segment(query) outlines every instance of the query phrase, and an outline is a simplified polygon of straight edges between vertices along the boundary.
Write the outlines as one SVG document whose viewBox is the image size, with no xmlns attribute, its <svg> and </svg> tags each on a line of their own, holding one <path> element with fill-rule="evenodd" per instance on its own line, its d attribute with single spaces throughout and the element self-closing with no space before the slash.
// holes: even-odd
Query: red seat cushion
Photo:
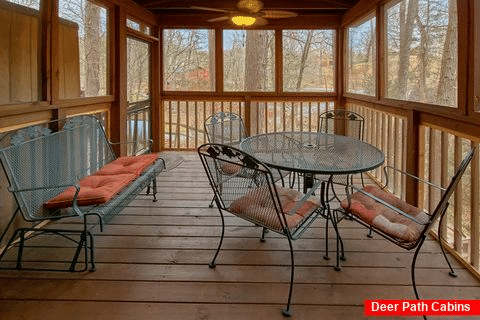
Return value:
<svg viewBox="0 0 480 320">
<path fill-rule="evenodd" d="M 282 231 L 281 224 L 274 206 L 273 200 L 268 189 L 264 188 L 256 188 L 242 197 L 237 199 L 231 203 L 229 210 L 239 216 L 248 218 L 252 220 L 263 224 L 275 230 Z M 286 219 L 287 224 L 289 229 L 295 229 L 301 223 L 310 216 L 311 213 L 320 207 L 318 199 L 312 196 L 294 212 L 288 212 L 295 207 L 304 194 L 295 190 L 281 187 L 277 187 L 279 197 Z"/>
<path fill-rule="evenodd" d="M 156 161 L 158 157 L 158 154 L 147 154 L 147 155 L 119 157 L 96 172 L 95 175 L 108 175 L 127 174 L 131 174 L 140 175 L 142 172 Z"/>
<path fill-rule="evenodd" d="M 417 240 L 420 236 L 425 226 L 415 222 L 389 208 L 360 192 L 356 192 L 351 195 L 351 202 L 350 207 L 347 199 L 344 199 L 341 203 L 342 208 L 348 212 L 354 215 L 366 223 L 393 237 L 409 242 Z M 378 198 L 399 209 L 405 213 L 413 217 L 422 223 L 428 222 L 429 217 L 420 209 L 409 204 L 390 193 L 383 190 L 376 186 L 369 185 L 363 188 L 364 191 Z"/>
<path fill-rule="evenodd" d="M 78 206 L 86 206 L 102 204 L 108 201 L 124 188 L 132 181 L 138 177 L 133 174 L 121 174 L 117 175 L 102 176 L 96 175 L 88 176 L 78 182 L 80 189 L 77 199 Z M 70 187 L 45 203 L 44 202 L 44 207 L 50 210 L 71 207 L 73 203 L 73 198 L 77 189 Z"/>
</svg>

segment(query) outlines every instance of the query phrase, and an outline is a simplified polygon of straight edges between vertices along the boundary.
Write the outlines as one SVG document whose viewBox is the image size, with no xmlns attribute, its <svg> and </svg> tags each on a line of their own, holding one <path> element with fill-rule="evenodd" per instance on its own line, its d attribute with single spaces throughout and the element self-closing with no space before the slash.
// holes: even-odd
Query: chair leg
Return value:
<svg viewBox="0 0 480 320">
<path fill-rule="evenodd" d="M 17 258 L 16 269 L 20 270 L 21 268 L 21 264 L 23 252 L 25 239 L 25 232 L 22 228 L 20 231 L 20 241 L 18 250 L 17 254 Z"/>
<path fill-rule="evenodd" d="M 210 208 L 213 208 L 215 200 L 215 195 L 212 199 L 210 204 L 209 205 Z"/>
<path fill-rule="evenodd" d="M 157 192 L 157 183 L 156 178 L 155 176 L 152 180 L 152 186 L 153 192 L 152 190 L 153 196 L 153 202 L 156 202 L 157 200 L 156 196 Z"/>
<path fill-rule="evenodd" d="M 372 238 L 373 238 L 372 228 L 370 226 L 369 231 L 367 235 L 367 237 Z"/>
<path fill-rule="evenodd" d="M 411 268 L 411 276 L 412 284 L 414 291 L 415 296 L 417 300 L 420 300 L 420 298 L 417 290 L 415 278 L 415 269 L 416 261 L 422 245 L 425 240 L 425 238 L 427 237 L 423 236 L 418 245 L 413 258 Z M 423 317 L 426 320 L 427 318 L 424 314 Z"/>
<path fill-rule="evenodd" d="M 336 266 L 333 268 L 337 271 L 341 271 L 340 262 L 340 260 L 345 261 L 346 259 L 344 252 L 344 249 L 343 240 L 342 240 L 339 232 L 337 223 L 338 223 L 337 215 L 336 211 L 331 215 L 332 223 L 332 224 L 336 233 Z"/>
<path fill-rule="evenodd" d="M 330 218 L 328 212 L 327 214 L 327 218 L 324 220 L 326 220 L 325 225 L 325 255 L 322 257 L 326 260 L 328 260 L 330 259 L 329 254 L 328 237 L 329 237 L 328 231 L 328 227 Z"/>
<path fill-rule="evenodd" d="M 450 269 L 449 275 L 453 277 L 458 277 L 458 275 L 454 270 L 447 256 L 444 248 L 442 242 L 442 230 L 441 225 L 442 227 L 443 218 L 445 217 L 445 213 L 441 218 L 438 225 L 438 229 L 437 233 L 438 237 L 438 241 L 443 255 Z"/>
<path fill-rule="evenodd" d="M 220 217 L 221 215 L 222 227 L 221 238 L 217 249 L 212 260 L 209 264 L 210 269 L 211 268 L 215 268 L 216 264 L 215 265 L 215 261 L 219 253 L 221 246 L 222 245 L 225 231 L 225 226 L 224 217 L 222 212 L 220 208 L 219 207 Z"/>
<path fill-rule="evenodd" d="M 288 300 L 286 308 L 282 310 L 282 314 L 287 317 L 291 317 L 291 307 L 290 309 L 294 280 L 294 265 L 295 267 L 294 260 L 294 256 L 292 240 L 288 237 L 287 237 L 289 244 L 291 256 L 291 271 L 290 284 Z"/>
<path fill-rule="evenodd" d="M 267 230 L 264 226 L 262 229 L 262 232 L 260 240 L 261 242 L 265 242 L 266 241 L 265 236 L 266 233 L 268 233 L 268 228 Z"/>
</svg>

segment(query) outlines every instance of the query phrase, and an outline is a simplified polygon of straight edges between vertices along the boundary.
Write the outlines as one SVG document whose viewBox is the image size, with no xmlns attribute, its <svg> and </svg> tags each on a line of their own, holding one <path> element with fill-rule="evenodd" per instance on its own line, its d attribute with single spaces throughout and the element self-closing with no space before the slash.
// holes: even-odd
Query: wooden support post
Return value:
<svg viewBox="0 0 480 320">
<path fill-rule="evenodd" d="M 154 27 L 154 36 L 160 39 L 159 41 L 153 41 L 151 45 L 152 45 L 151 73 L 152 77 L 151 82 L 151 98 L 152 96 L 151 105 L 151 131 L 153 143 L 152 147 L 152 151 L 157 152 L 164 148 L 164 134 L 165 126 L 163 116 L 163 106 L 161 101 L 160 88 L 162 81 L 163 69 L 161 63 L 161 58 L 162 54 L 161 45 L 164 34 L 160 34 L 158 27 Z"/>
<path fill-rule="evenodd" d="M 420 143 L 419 131 L 420 121 L 418 111 L 413 110 L 409 110 L 407 118 L 406 143 L 406 148 L 407 152 L 406 157 L 406 171 L 417 176 L 419 175 L 420 151 Z M 414 206 L 418 205 L 418 184 L 411 179 L 406 179 L 406 201 Z"/>
<path fill-rule="evenodd" d="M 115 6 L 114 10 L 115 30 L 115 62 L 115 101 L 112 105 L 110 116 L 111 116 L 110 134 L 109 135 L 112 142 L 126 142 L 127 136 L 127 128 L 126 124 L 127 114 L 127 68 L 126 45 L 126 16 L 125 9 L 119 6 Z M 127 151 L 127 147 L 125 144 L 115 145 L 114 151 L 118 156 L 126 155 Z"/>
</svg>

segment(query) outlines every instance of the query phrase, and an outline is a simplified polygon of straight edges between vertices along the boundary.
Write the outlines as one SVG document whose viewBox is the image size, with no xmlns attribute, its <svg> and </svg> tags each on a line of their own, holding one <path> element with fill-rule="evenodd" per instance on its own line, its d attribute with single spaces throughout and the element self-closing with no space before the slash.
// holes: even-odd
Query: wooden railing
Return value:
<svg viewBox="0 0 480 320">
<path fill-rule="evenodd" d="M 185 150 L 194 149 L 198 146 L 207 142 L 203 125 L 206 119 L 211 115 L 218 112 L 234 112 L 240 115 L 244 119 L 248 133 L 251 135 L 270 132 L 287 131 L 317 131 L 318 114 L 334 108 L 334 101 L 250 101 L 246 100 L 228 101 L 190 101 L 164 100 L 163 104 L 165 129 L 164 134 L 164 148 Z"/>
<path fill-rule="evenodd" d="M 148 150 L 149 145 L 149 141 L 151 138 L 151 100 L 145 100 L 129 104 L 127 111 L 127 141 L 129 142 L 127 146 L 127 155 L 133 155 L 140 154 Z"/>
<path fill-rule="evenodd" d="M 407 119 L 403 117 L 385 112 L 375 109 L 353 104 L 347 104 L 347 109 L 354 111 L 362 115 L 365 119 L 364 134 L 364 141 L 375 146 L 384 152 L 385 158 L 385 164 L 399 169 L 406 172 L 406 156 L 407 152 L 406 145 L 406 125 Z M 404 199 L 405 197 L 405 181 L 401 174 L 397 173 L 390 177 L 388 187 L 393 193 Z M 384 181 L 384 172 L 380 167 L 370 173 L 374 177 L 379 181 Z"/>
<path fill-rule="evenodd" d="M 479 141 L 451 132 L 446 131 L 429 124 L 421 125 L 421 142 L 423 159 L 421 159 L 421 173 L 424 178 L 444 186 L 448 183 L 456 167 L 471 148 L 476 147 L 477 153 L 456 190 L 453 199 L 450 204 L 447 217 L 444 221 L 443 229 L 444 239 L 455 251 L 460 257 L 477 270 L 479 269 L 480 261 L 479 249 L 480 237 L 479 223 L 480 215 L 479 203 L 480 189 L 479 160 L 478 153 Z M 441 195 L 437 190 L 427 188 L 419 190 L 420 206 L 426 210 L 432 211 Z"/>
</svg>

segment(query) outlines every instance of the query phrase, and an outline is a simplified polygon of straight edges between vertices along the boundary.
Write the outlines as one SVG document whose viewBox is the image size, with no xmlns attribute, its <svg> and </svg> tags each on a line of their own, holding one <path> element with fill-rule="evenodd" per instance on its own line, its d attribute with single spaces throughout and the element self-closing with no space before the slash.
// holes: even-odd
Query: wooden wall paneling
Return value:
<svg viewBox="0 0 480 320">
<path fill-rule="evenodd" d="M 80 64 L 79 45 L 78 26 L 76 23 L 61 19 L 59 21 L 58 61 L 59 67 L 59 74 L 58 78 L 59 84 L 59 99 L 64 99 L 77 98 L 81 96 L 80 77 Z"/>
<path fill-rule="evenodd" d="M 10 66 L 10 54 L 11 46 L 0 45 L 0 69 L 3 75 L 0 79 L 0 104 L 6 104 L 10 103 L 10 73 L 11 75 Z M 0 8 L 0 44 L 10 43 L 11 16 L 11 13 L 4 9 Z"/>
<path fill-rule="evenodd" d="M 50 121 L 52 117 L 52 110 L 45 110 L 47 111 L 35 112 L 30 112 L 30 113 L 7 116 L 0 117 L 0 133 L 5 132 L 27 126 L 28 125 L 32 125 L 40 123 L 44 123 Z"/>
<path fill-rule="evenodd" d="M 10 58 L 10 95 L 11 93 L 10 102 L 14 103 L 37 100 L 36 97 L 38 95 L 32 93 L 32 80 L 31 76 L 32 72 L 32 59 L 36 59 L 37 48 L 31 48 L 32 29 L 36 29 L 38 25 L 34 20 L 34 18 L 17 14 L 11 14 L 10 19 L 11 17 Z M 37 30 L 34 31 L 33 36 L 37 37 Z M 35 75 L 34 81 L 37 82 L 37 78 Z"/>
</svg>

